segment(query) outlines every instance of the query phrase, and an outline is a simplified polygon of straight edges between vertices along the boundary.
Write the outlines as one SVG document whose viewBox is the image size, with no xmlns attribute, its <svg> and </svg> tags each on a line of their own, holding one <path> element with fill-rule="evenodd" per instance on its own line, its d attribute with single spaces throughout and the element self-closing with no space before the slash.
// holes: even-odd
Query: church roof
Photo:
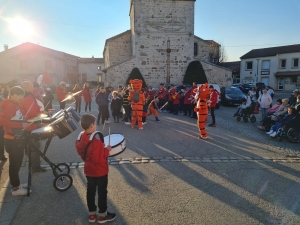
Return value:
<svg viewBox="0 0 300 225">
<path fill-rule="evenodd" d="M 104 58 L 97 58 L 91 57 L 93 58 L 79 58 L 78 61 L 80 63 L 104 63 Z"/>
<path fill-rule="evenodd" d="M 240 67 L 241 61 L 233 61 L 231 62 L 226 62 L 220 63 L 220 66 L 231 69 L 233 72 L 233 74 L 239 74 L 240 72 Z"/>
<path fill-rule="evenodd" d="M 131 30 L 126 30 L 128 31 L 123 32 L 108 39 L 106 39 L 104 47 L 103 54 L 103 56 L 106 48 L 107 42 L 113 41 L 113 40 L 122 36 L 126 34 L 131 33 Z"/>
<path fill-rule="evenodd" d="M 213 40 L 205 40 L 195 35 L 193 36 L 198 39 L 199 39 L 204 42 L 205 42 L 209 45 L 213 43 L 215 43 L 220 46 L 221 46 L 221 45 Z"/>
<path fill-rule="evenodd" d="M 291 53 L 300 52 L 300 44 L 295 44 L 297 45 L 292 45 L 275 47 L 258 49 L 254 49 L 250 51 L 244 55 L 240 57 L 241 59 L 254 58 L 263 57 L 274 56 L 278 54 Z"/>
</svg>

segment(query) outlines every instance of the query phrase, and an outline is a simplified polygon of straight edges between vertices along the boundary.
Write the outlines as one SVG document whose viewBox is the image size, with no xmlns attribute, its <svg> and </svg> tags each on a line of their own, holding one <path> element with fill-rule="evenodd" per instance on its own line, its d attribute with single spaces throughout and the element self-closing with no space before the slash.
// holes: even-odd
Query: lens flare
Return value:
<svg viewBox="0 0 300 225">
<path fill-rule="evenodd" d="M 34 30 L 31 24 L 27 21 L 21 18 L 13 18 L 15 19 L 10 19 L 9 22 L 10 28 L 12 32 L 21 37 L 28 37 L 34 34 Z"/>
</svg>

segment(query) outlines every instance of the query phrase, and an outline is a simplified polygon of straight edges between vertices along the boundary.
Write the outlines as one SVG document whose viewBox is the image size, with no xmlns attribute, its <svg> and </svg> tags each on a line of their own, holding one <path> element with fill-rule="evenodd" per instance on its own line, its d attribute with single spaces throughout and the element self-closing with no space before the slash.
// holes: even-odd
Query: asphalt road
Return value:
<svg viewBox="0 0 300 225">
<path fill-rule="evenodd" d="M 209 140 L 198 140 L 199 133 L 196 124 L 196 120 L 179 115 L 160 114 L 161 123 L 155 123 L 153 117 L 149 117 L 143 130 L 134 129 L 121 123 L 117 124 L 111 122 L 111 132 L 124 134 L 127 142 L 127 149 L 121 154 L 110 159 L 108 198 L 109 211 L 117 213 L 117 218 L 112 224 L 267 224 L 300 224 L 300 189 L 299 180 L 300 158 L 299 153 L 300 145 L 289 143 L 286 139 L 281 142 L 268 136 L 256 128 L 259 123 L 250 123 L 238 122 L 232 117 L 235 107 L 222 107 L 216 111 L 217 127 L 208 127 Z M 33 174 L 33 182 L 32 193 L 30 197 L 11 197 L 6 180 L 0 193 L 0 225 L 11 224 L 39 225 L 44 224 L 88 224 L 87 209 L 85 198 L 86 182 L 82 167 L 74 145 L 75 140 L 81 129 L 79 129 L 60 141 L 56 136 L 51 144 L 47 156 L 52 161 L 56 163 L 62 162 L 73 163 L 70 174 L 74 180 L 73 185 L 67 192 L 59 192 L 54 189 L 53 184 L 54 177 L 50 169 L 45 173 Z M 26 179 L 27 167 L 22 167 L 20 172 L 24 182 Z M 103 133 L 108 134 L 108 125 Z M 278 93 L 274 99 L 282 97 Z M 103 130 L 101 125 L 98 130 Z M 261 119 L 258 114 L 257 120 Z M 286 96 L 286 92 L 281 95 Z M 1 192 L 3 197 L 1 201 Z"/>
</svg>

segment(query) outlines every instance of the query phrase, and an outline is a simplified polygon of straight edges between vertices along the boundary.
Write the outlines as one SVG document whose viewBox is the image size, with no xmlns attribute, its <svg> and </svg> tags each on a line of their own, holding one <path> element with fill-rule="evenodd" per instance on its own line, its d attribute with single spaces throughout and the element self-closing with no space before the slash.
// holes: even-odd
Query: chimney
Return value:
<svg viewBox="0 0 300 225">
<path fill-rule="evenodd" d="M 8 45 L 6 43 L 4 46 L 4 51 L 7 51 L 8 49 Z"/>
</svg>

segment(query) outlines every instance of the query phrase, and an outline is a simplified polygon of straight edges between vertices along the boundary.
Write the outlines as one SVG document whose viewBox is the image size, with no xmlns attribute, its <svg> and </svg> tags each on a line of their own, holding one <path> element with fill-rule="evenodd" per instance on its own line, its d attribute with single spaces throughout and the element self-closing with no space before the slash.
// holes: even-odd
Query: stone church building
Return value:
<svg viewBox="0 0 300 225">
<path fill-rule="evenodd" d="M 182 83 L 188 65 L 193 61 L 197 60 L 201 62 L 209 82 L 218 84 L 221 86 L 229 86 L 232 82 L 232 73 L 229 69 L 216 65 L 217 61 L 212 60 L 211 47 L 211 43 L 217 43 L 210 40 L 204 40 L 194 35 L 194 24 L 195 0 L 130 0 L 130 13 L 129 11 L 131 29 L 106 40 L 103 56 L 104 56 L 106 78 L 105 83 L 111 82 L 114 87 L 125 84 L 129 75 L 134 68 L 138 68 L 143 76 L 147 84 L 156 87 L 161 83 L 171 83 L 177 85 Z"/>
</svg>

